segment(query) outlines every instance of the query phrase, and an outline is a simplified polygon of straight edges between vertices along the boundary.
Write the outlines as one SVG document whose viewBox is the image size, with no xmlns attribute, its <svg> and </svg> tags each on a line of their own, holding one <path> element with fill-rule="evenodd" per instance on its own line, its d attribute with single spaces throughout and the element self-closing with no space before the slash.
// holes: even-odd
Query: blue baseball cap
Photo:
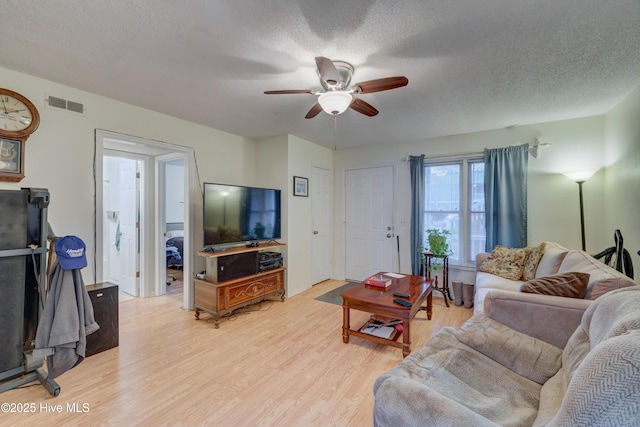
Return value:
<svg viewBox="0 0 640 427">
<path fill-rule="evenodd" d="M 60 266 L 65 270 L 81 269 L 87 266 L 86 253 L 86 244 L 77 236 L 70 235 L 68 236 L 61 237 L 56 240 L 54 245 Z"/>
</svg>

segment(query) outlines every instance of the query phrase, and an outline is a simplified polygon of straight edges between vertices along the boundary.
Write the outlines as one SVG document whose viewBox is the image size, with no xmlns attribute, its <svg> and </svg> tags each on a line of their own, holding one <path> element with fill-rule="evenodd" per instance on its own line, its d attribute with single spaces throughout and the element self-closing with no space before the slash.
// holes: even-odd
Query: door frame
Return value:
<svg viewBox="0 0 640 427">
<path fill-rule="evenodd" d="M 95 259 L 101 262 L 95 262 L 95 283 L 103 282 L 103 225 L 102 221 L 103 201 L 102 175 L 103 171 L 102 159 L 105 150 L 148 156 L 148 162 L 143 164 L 141 211 L 140 240 L 140 293 L 142 298 L 160 295 L 165 292 L 166 271 L 160 271 L 161 267 L 158 267 L 158 256 L 166 257 L 166 251 L 161 244 L 163 236 L 156 214 L 147 215 L 143 213 L 158 211 L 156 192 L 158 188 L 158 176 L 156 162 L 150 160 L 164 154 L 177 153 L 184 155 L 184 171 L 185 191 L 185 210 L 184 227 L 185 231 L 184 252 L 186 261 L 183 265 L 183 309 L 189 310 L 193 309 L 193 266 L 194 262 L 191 249 L 194 236 L 193 207 L 192 200 L 200 194 L 197 182 L 191 178 L 196 169 L 194 148 L 117 133 L 96 128 L 95 135 L 94 170 L 95 214 L 94 221 L 96 233 L 95 238 Z M 150 251 L 146 248 L 156 248 Z"/>
</svg>

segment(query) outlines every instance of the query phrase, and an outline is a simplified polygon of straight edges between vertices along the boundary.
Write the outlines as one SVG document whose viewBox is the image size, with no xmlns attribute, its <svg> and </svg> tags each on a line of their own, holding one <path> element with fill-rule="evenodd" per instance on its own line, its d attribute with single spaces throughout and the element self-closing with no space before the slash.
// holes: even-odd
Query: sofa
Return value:
<svg viewBox="0 0 640 427">
<path fill-rule="evenodd" d="M 474 313 L 482 313 L 484 308 L 484 299 L 491 290 L 501 290 L 515 292 L 520 292 L 522 286 L 529 281 L 540 281 L 545 278 L 565 275 L 575 272 L 583 272 L 589 275 L 584 295 L 579 298 L 590 301 L 594 300 L 605 293 L 623 287 L 637 285 L 632 279 L 580 250 L 570 250 L 554 242 L 543 242 L 536 246 L 525 248 L 505 248 L 497 245 L 492 253 L 479 253 L 476 258 L 476 272 L 474 306 Z M 568 301 L 567 296 L 552 295 L 563 299 L 560 301 Z M 561 291 L 564 289 L 551 287 L 552 291 Z M 547 296 L 554 293 L 546 292 Z"/>
<path fill-rule="evenodd" d="M 374 426 L 640 426 L 640 286 L 631 286 L 609 292 L 582 307 L 582 314 L 577 326 L 561 321 L 548 334 L 572 329 L 568 339 L 555 345 L 529 334 L 527 329 L 519 331 L 491 317 L 496 312 L 494 294 L 499 292 L 501 308 L 513 314 L 505 319 L 516 318 L 526 300 L 513 291 L 492 291 L 487 294 L 484 313 L 476 313 L 457 330 L 447 326 L 433 336 L 425 346 L 411 353 L 399 365 L 378 377 L 374 385 Z M 532 318 L 528 325 L 534 325 L 539 319 Z"/>
</svg>

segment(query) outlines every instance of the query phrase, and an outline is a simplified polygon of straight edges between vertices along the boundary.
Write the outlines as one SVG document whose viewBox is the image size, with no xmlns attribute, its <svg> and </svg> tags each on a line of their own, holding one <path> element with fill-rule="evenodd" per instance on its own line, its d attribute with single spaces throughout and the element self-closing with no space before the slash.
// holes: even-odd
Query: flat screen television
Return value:
<svg viewBox="0 0 640 427">
<path fill-rule="evenodd" d="M 277 239 L 281 238 L 281 190 L 273 189 L 210 183 L 204 183 L 204 194 L 203 199 L 204 245 L 208 246 L 246 242 Z"/>
</svg>

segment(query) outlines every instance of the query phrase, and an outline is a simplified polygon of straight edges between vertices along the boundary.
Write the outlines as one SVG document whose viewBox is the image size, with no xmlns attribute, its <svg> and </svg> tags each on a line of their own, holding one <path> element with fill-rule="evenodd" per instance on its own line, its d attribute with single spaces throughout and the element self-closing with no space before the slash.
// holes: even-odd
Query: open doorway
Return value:
<svg viewBox="0 0 640 427">
<path fill-rule="evenodd" d="M 182 305 L 184 309 L 193 309 L 193 283 L 192 276 L 193 264 L 191 246 L 193 235 L 192 210 L 190 200 L 200 194 L 196 182 L 190 182 L 191 171 L 195 169 L 195 162 L 192 148 L 161 142 L 100 130 L 96 130 L 95 177 L 103 177 L 104 169 L 110 167 L 109 158 L 128 159 L 134 161 L 137 169 L 137 191 L 138 197 L 135 226 L 138 240 L 133 249 L 138 256 L 136 276 L 137 284 L 137 296 L 142 297 L 165 295 L 167 286 L 166 267 L 166 225 L 164 200 L 166 200 L 165 171 L 164 163 L 169 160 L 182 160 L 182 171 L 183 194 L 181 206 L 183 213 L 183 262 L 182 271 L 184 279 Z M 122 233 L 122 216 L 106 206 L 105 195 L 112 183 L 98 182 L 96 184 L 96 282 L 107 281 L 114 266 L 110 245 L 115 246 L 117 233 L 118 219 L 120 219 L 120 233 Z M 120 235 L 120 250 L 122 251 L 122 235 Z"/>
<path fill-rule="evenodd" d="M 165 240 L 166 252 L 165 264 L 166 272 L 166 294 L 178 297 L 184 292 L 184 264 L 185 260 L 184 249 L 185 191 L 184 168 L 184 157 L 173 153 L 168 155 L 158 156 L 156 160 L 158 165 L 160 191 L 158 191 L 159 205 L 161 209 L 159 217 L 159 221 L 164 231 L 163 235 Z"/>
</svg>

